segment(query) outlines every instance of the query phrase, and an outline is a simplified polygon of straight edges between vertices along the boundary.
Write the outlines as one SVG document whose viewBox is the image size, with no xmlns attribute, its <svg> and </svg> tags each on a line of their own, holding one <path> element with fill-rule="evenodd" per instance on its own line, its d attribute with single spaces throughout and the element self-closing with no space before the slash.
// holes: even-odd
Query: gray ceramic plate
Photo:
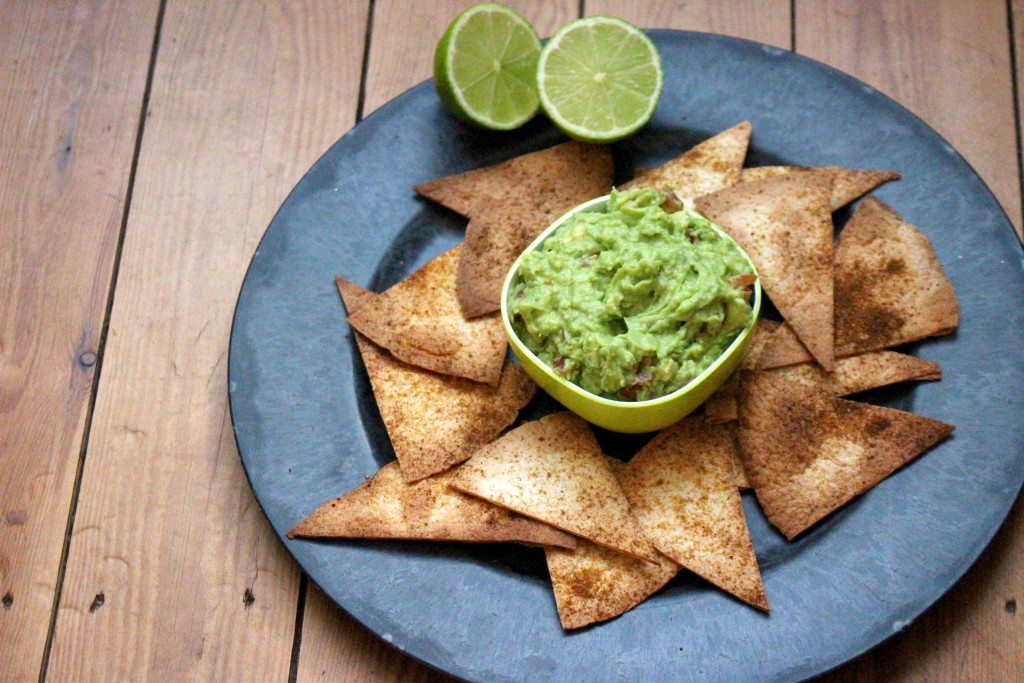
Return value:
<svg viewBox="0 0 1024 683">
<path fill-rule="evenodd" d="M 904 177 L 877 193 L 929 236 L 959 295 L 962 315 L 957 334 L 915 345 L 910 351 L 942 364 L 944 380 L 872 394 L 867 399 L 958 425 L 954 436 L 791 544 L 768 526 L 752 496 L 744 500 L 772 611 L 764 616 L 691 576 L 681 576 L 637 609 L 605 624 L 566 635 L 559 626 L 541 552 L 517 547 L 391 542 L 281 540 L 312 579 L 345 610 L 393 645 L 437 668 L 470 680 L 791 680 L 805 678 L 846 661 L 906 626 L 963 575 L 1002 523 L 1024 480 L 1024 429 L 1021 424 L 1024 363 L 1019 334 L 1024 327 L 1022 250 L 1005 215 L 983 182 L 951 146 L 905 109 L 861 82 L 813 61 L 763 45 L 706 34 L 653 31 L 666 66 L 665 90 L 655 118 L 640 134 L 613 147 L 620 181 L 637 166 L 652 166 L 746 118 L 756 131 L 748 164 L 783 163 L 897 169 Z M 255 494 L 279 536 L 323 502 L 356 486 L 394 457 L 332 281 L 336 272 L 379 292 L 462 238 L 465 220 L 413 196 L 413 183 L 495 162 L 563 140 L 541 119 L 510 135 L 472 131 L 443 112 L 430 84 L 425 82 L 380 109 L 335 144 L 301 180 L 274 218 L 253 258 L 238 300 L 230 348 L 230 401 L 238 446 Z M 607 451 L 628 456 L 639 440 L 600 434 Z M 527 409 L 532 418 L 554 409 L 543 397 Z"/>
</svg>

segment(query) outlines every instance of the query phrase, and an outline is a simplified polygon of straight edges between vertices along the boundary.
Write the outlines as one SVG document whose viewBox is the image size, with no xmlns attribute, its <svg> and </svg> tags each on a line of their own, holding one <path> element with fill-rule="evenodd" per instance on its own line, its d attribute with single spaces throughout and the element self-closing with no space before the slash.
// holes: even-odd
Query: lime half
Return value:
<svg viewBox="0 0 1024 683">
<path fill-rule="evenodd" d="M 663 76 L 661 60 L 656 48 L 644 32 L 626 21 L 614 17 L 599 16 L 580 19 L 566 24 L 548 42 L 541 53 L 538 68 L 538 82 L 541 104 L 550 118 L 562 131 L 575 138 L 590 142 L 607 143 L 626 137 L 641 127 L 652 117 L 662 90 Z"/>
<path fill-rule="evenodd" d="M 477 4 L 466 10 L 451 23 L 436 48 L 434 60 L 434 75 L 436 88 L 443 103 L 456 116 L 488 129 L 509 130 L 523 125 L 535 115 L 540 105 L 536 85 L 536 69 L 541 47 L 536 30 L 523 16 L 508 7 L 494 3 Z"/>
</svg>

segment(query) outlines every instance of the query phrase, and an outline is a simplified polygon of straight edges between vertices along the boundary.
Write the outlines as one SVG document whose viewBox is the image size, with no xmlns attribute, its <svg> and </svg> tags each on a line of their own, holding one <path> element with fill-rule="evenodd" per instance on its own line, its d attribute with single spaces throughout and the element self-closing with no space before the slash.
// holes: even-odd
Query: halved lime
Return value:
<svg viewBox="0 0 1024 683">
<path fill-rule="evenodd" d="M 473 6 L 463 12 L 451 23 L 436 48 L 434 59 L 434 78 L 438 93 L 445 106 L 457 116 L 488 129 L 509 130 L 523 125 L 535 115 L 540 105 L 536 85 L 536 69 L 541 47 L 536 30 L 523 16 L 506 6 L 494 3 L 485 3 Z"/>
<path fill-rule="evenodd" d="M 663 76 L 661 60 L 656 48 L 643 31 L 622 19 L 598 15 L 567 23 L 547 43 L 541 53 L 538 68 L 538 83 L 541 105 L 551 119 L 562 131 L 575 138 L 590 142 L 607 143 L 626 137 L 642 127 L 652 117 L 662 90 Z"/>
</svg>

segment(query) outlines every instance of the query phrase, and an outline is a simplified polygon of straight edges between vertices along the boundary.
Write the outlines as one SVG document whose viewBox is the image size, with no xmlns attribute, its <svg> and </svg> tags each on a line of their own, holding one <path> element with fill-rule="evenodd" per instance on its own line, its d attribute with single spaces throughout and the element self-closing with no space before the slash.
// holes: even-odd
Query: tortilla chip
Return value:
<svg viewBox="0 0 1024 683">
<path fill-rule="evenodd" d="M 444 473 L 412 484 L 405 481 L 395 461 L 386 465 L 370 479 L 348 493 L 323 505 L 288 532 L 287 536 L 425 540 L 477 542 L 515 542 L 572 549 L 576 542 L 573 536 L 482 500 L 462 494 L 450 488 L 448 482 L 454 473 Z"/>
<path fill-rule="evenodd" d="M 708 398 L 704 405 L 704 419 L 709 424 L 724 424 L 738 419 L 738 407 L 736 396 L 741 371 L 738 369 L 730 375 L 714 394 Z"/>
<path fill-rule="evenodd" d="M 621 474 L 622 487 L 644 532 L 658 550 L 676 562 L 747 603 L 766 612 L 769 608 L 739 493 L 735 485 L 732 460 L 733 440 L 728 427 L 708 425 L 699 417 L 689 417 L 662 431 L 633 457 Z"/>
<path fill-rule="evenodd" d="M 471 217 L 473 210 L 477 203 L 499 196 L 508 186 L 506 178 L 512 171 L 508 168 L 512 160 L 454 175 L 444 177 L 418 184 L 413 187 L 415 192 L 467 218 Z"/>
<path fill-rule="evenodd" d="M 748 348 L 739 368 L 731 374 L 723 384 L 705 403 L 705 421 L 711 424 L 721 424 L 738 419 L 738 405 L 736 399 L 741 370 L 755 368 L 759 357 L 781 324 L 777 321 L 766 319 L 760 319 L 754 329 Z"/>
<path fill-rule="evenodd" d="M 830 198 L 830 207 L 833 212 L 867 193 L 886 182 L 897 180 L 901 177 L 897 171 L 851 169 L 835 166 L 810 168 L 790 166 L 766 166 L 743 169 L 738 182 L 751 182 L 771 178 L 790 173 L 815 171 L 829 173 L 833 182 Z"/>
<path fill-rule="evenodd" d="M 920 231 L 879 200 L 871 197 L 865 199 L 841 233 L 835 249 L 835 352 L 838 357 L 850 356 L 952 332 L 958 324 L 958 304 L 953 286 L 945 274 L 929 241 Z M 807 361 L 808 356 L 791 333 L 780 332 L 762 357 L 759 366 L 763 368 L 777 367 Z"/>
<path fill-rule="evenodd" d="M 563 629 L 570 630 L 611 619 L 631 610 L 659 590 L 679 572 L 679 565 L 662 555 L 657 563 L 653 563 L 580 539 L 574 551 L 548 547 L 545 553 L 558 613 Z"/>
<path fill-rule="evenodd" d="M 742 459 L 756 494 L 770 522 L 791 539 L 849 501 L 867 491 L 890 474 L 918 456 L 949 435 L 955 426 L 901 411 L 836 398 L 819 388 L 807 386 L 767 372 L 745 373 L 741 388 L 739 442 Z"/>
<path fill-rule="evenodd" d="M 784 323 L 758 358 L 756 369 L 763 370 L 778 368 L 798 364 L 811 362 L 813 357 L 790 326 Z"/>
<path fill-rule="evenodd" d="M 652 187 L 656 189 L 671 188 L 680 199 L 690 199 L 723 189 L 737 182 L 747 153 L 752 131 L 750 121 L 744 121 L 706 140 L 680 156 L 625 183 L 620 189 L 626 189 L 637 186 Z"/>
<path fill-rule="evenodd" d="M 742 169 L 738 183 L 755 182 L 769 179 L 796 172 L 809 170 L 805 167 L 777 165 L 779 166 L 770 166 L 750 167 Z"/>
<path fill-rule="evenodd" d="M 823 167 L 832 172 L 833 183 L 831 199 L 832 211 L 836 210 L 863 196 L 884 183 L 900 179 L 901 176 L 899 172 L 888 170 L 872 170 L 850 169 L 839 167 Z"/>
<path fill-rule="evenodd" d="M 564 629 L 569 630 L 608 620 L 634 608 L 665 585 L 679 570 L 680 566 L 662 554 L 657 563 L 651 563 L 601 546 L 579 538 L 575 550 L 566 550 L 550 547 L 544 549 L 560 621 Z M 617 478 L 625 464 L 606 456 L 606 460 Z"/>
<path fill-rule="evenodd" d="M 609 193 L 613 177 L 613 164 L 610 151 L 606 146 L 569 142 L 548 149 L 514 158 L 502 165 L 502 176 L 489 176 L 489 194 L 470 209 L 470 221 L 458 267 L 457 286 L 458 299 L 466 318 L 475 318 L 500 309 L 500 291 L 505 277 L 517 257 L 543 230 L 569 210 L 586 201 Z"/>
<path fill-rule="evenodd" d="M 833 373 L 828 373 L 814 363 L 803 364 L 770 370 L 772 374 L 809 386 L 815 386 L 835 396 L 843 396 L 904 381 L 941 379 L 941 369 L 937 363 L 891 351 L 876 351 L 836 360 Z"/>
<path fill-rule="evenodd" d="M 833 355 L 833 303 L 832 224 L 828 201 L 832 182 L 829 173 L 810 172 L 787 174 L 761 181 L 740 184 L 696 200 L 698 210 L 729 233 L 750 256 L 758 270 L 764 290 L 785 318 L 822 365 L 831 370 Z"/>
<path fill-rule="evenodd" d="M 355 332 L 356 338 L 380 412 L 405 478 L 409 481 L 416 481 L 445 470 L 467 459 L 479 448 L 495 438 L 517 418 L 519 410 L 535 395 L 537 387 L 518 364 L 507 360 L 497 387 L 460 378 L 441 375 L 404 363 Z M 377 296 L 342 278 L 337 278 L 337 284 L 348 310 L 354 314 Z"/>
<path fill-rule="evenodd" d="M 736 441 L 736 432 L 738 417 L 737 420 L 726 425 L 731 432 L 733 440 L 734 446 L 731 453 L 734 475 L 733 480 L 734 484 L 738 490 L 747 490 L 752 488 L 750 481 L 743 464 Z"/>
<path fill-rule="evenodd" d="M 836 300 L 836 350 L 843 356 L 905 343 L 930 336 L 949 334 L 958 326 L 958 304 L 953 287 L 943 270 L 928 239 L 914 226 L 903 221 L 897 213 L 877 199 L 870 197 L 863 202 L 840 235 L 835 254 Z"/>
<path fill-rule="evenodd" d="M 507 339 L 498 314 L 470 321 L 464 320 L 455 292 L 456 271 L 461 247 L 456 246 L 433 260 L 411 275 L 379 295 L 348 318 L 350 325 L 402 361 L 439 373 L 498 385 L 506 355 Z"/>
<path fill-rule="evenodd" d="M 459 469 L 451 483 L 453 487 L 574 534 L 595 543 L 653 562 L 660 558 L 644 536 L 630 510 L 628 502 L 587 423 L 571 413 L 561 412 L 522 425 L 481 449 Z"/>
</svg>

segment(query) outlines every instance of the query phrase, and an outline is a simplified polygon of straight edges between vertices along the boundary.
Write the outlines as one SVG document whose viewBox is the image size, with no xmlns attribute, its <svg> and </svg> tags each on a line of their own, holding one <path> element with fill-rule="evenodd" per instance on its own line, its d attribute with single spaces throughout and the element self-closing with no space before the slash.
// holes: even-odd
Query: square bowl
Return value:
<svg viewBox="0 0 1024 683">
<path fill-rule="evenodd" d="M 694 411 L 717 390 L 738 366 L 746 352 L 759 315 L 762 293 L 759 279 L 754 282 L 751 319 L 729 347 L 704 371 L 684 386 L 665 396 L 644 401 L 619 401 L 595 395 L 562 377 L 535 355 L 519 338 L 512 326 L 508 308 L 508 296 L 517 279 L 520 266 L 525 255 L 539 248 L 550 235 L 577 213 L 606 211 L 610 196 L 606 195 L 586 202 L 567 212 L 539 235 L 515 261 L 504 281 L 501 296 L 501 311 L 504 327 L 514 354 L 530 377 L 546 392 L 571 411 L 593 424 L 613 431 L 625 433 L 641 433 L 659 430 L 672 424 Z M 717 232 L 736 246 L 755 274 L 756 270 L 749 257 L 733 239 L 712 223 Z"/>
</svg>

